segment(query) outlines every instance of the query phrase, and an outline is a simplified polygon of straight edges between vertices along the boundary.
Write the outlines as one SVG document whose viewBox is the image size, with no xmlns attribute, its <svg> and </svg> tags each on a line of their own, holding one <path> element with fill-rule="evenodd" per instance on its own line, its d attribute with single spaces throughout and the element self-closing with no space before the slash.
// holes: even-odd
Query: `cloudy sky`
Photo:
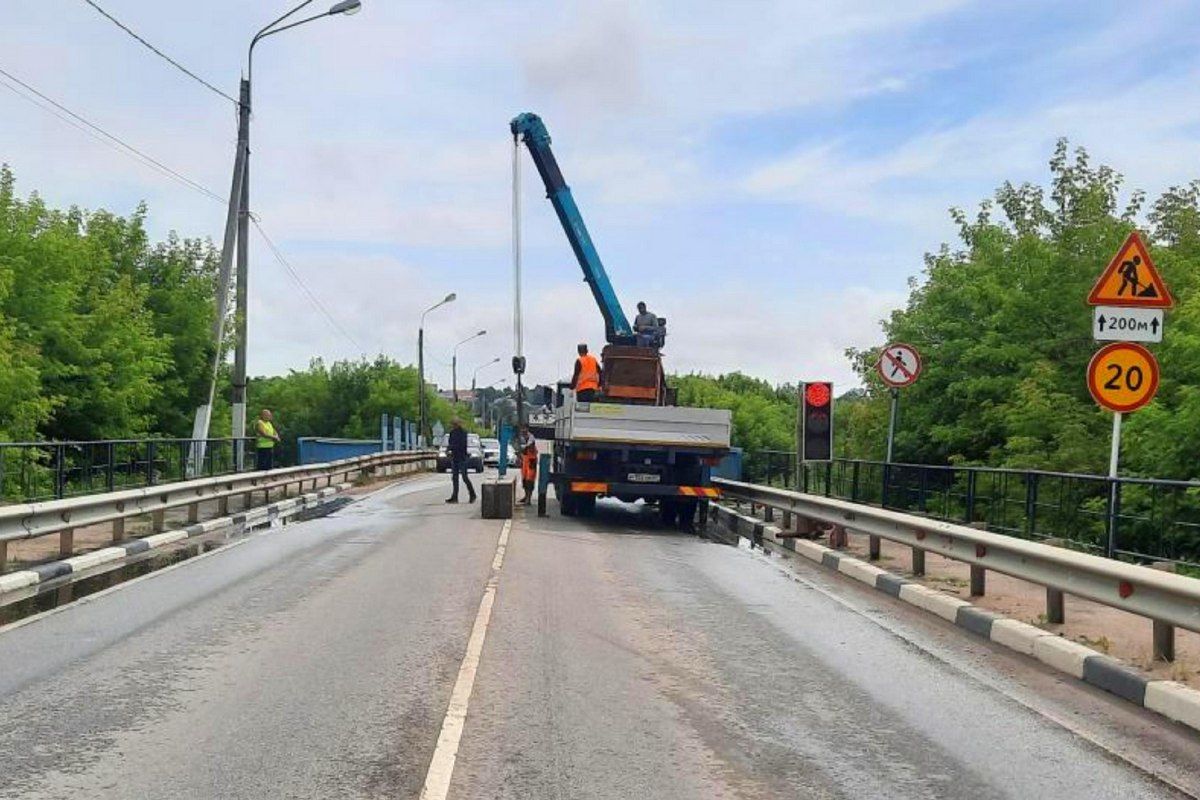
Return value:
<svg viewBox="0 0 1200 800">
<path fill-rule="evenodd" d="M 510 117 L 524 110 L 540 112 L 615 286 L 630 312 L 640 298 L 669 320 L 668 368 L 679 371 L 742 371 L 776 381 L 831 378 L 844 387 L 855 382 L 842 350 L 880 342 L 878 321 L 903 300 L 925 252 L 954 237 L 946 209 L 975 205 L 1005 179 L 1043 181 L 1054 140 L 1065 135 L 1151 193 L 1200 174 L 1200 6 L 1193 2 L 882 0 L 606 2 L 428 2 L 365 0 L 362 14 L 322 20 L 267 40 L 256 50 L 251 202 L 264 228 L 337 322 L 327 321 L 256 236 L 252 243 L 251 373 L 281 373 L 319 355 L 328 360 L 381 352 L 413 361 L 419 312 L 452 290 L 460 299 L 427 318 L 431 379 L 448 386 L 451 346 L 483 327 L 489 334 L 460 348 L 460 379 L 467 383 L 475 366 L 512 353 Z M 234 105 L 175 71 L 80 0 L 8 0 L 0 33 L 0 68 L 219 195 L 227 194 L 235 135 Z M 144 199 L 153 235 L 221 236 L 221 204 L 111 149 L 23 98 L 0 75 L 0 159 L 14 168 L 22 192 L 37 190 L 53 203 L 128 212 Z M 524 152 L 525 338 L 532 376 L 541 381 L 569 372 L 575 342 L 602 343 L 603 324 Z M 235 94 L 249 38 L 290 4 L 268 1 L 95 0 L 154 44 L 229 94 Z M 481 372 L 481 383 L 505 376 L 499 364 Z"/>
</svg>

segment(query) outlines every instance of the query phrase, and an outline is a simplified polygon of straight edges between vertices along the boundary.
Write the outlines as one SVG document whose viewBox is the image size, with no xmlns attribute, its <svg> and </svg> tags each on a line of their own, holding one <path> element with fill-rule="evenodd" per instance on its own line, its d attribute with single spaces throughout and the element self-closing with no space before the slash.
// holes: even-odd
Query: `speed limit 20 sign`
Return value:
<svg viewBox="0 0 1200 800">
<path fill-rule="evenodd" d="M 1115 412 L 1129 412 L 1139 409 L 1151 401 L 1155 395 L 1159 381 L 1159 366 L 1152 353 L 1141 345 L 1129 342 L 1118 342 L 1106 346 L 1095 353 L 1088 366 L 1087 377 L 1089 390 L 1098 404 Z"/>
</svg>

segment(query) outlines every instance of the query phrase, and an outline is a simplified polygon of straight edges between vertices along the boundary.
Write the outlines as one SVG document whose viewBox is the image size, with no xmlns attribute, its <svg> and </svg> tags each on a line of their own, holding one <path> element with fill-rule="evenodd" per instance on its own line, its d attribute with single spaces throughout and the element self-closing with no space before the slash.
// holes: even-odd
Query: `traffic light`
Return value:
<svg viewBox="0 0 1200 800">
<path fill-rule="evenodd" d="M 802 459 L 808 461 L 831 460 L 833 448 L 832 408 L 833 388 L 831 382 L 810 382 L 802 384 L 803 445 L 802 452 Z"/>
</svg>

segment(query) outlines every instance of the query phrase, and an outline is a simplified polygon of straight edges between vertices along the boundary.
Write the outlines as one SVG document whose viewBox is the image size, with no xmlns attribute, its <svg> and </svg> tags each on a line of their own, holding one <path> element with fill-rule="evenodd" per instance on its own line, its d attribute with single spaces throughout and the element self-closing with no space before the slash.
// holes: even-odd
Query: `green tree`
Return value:
<svg viewBox="0 0 1200 800">
<path fill-rule="evenodd" d="M 901 424 L 897 436 L 897 460 L 927 463 L 969 463 L 1101 473 L 1106 467 L 1111 414 L 1098 408 L 1085 388 L 1085 367 L 1097 346 L 1090 337 L 1091 311 L 1083 302 L 1093 282 L 1140 216 L 1144 197 L 1135 191 L 1122 206 L 1122 177 L 1109 167 L 1093 165 L 1086 152 L 1060 141 L 1051 159 L 1049 191 L 1031 184 L 1005 185 L 972 217 L 956 209 L 951 213 L 959 228 L 960 248 L 945 246 L 926 256 L 923 278 L 912 281 L 908 302 L 884 323 L 885 338 L 913 343 L 924 355 L 924 370 L 918 383 L 902 392 Z M 1155 403 L 1128 418 L 1123 461 L 1129 471 L 1155 476 L 1198 477 L 1195 457 L 1200 437 L 1200 293 L 1196 292 L 1200 262 L 1200 184 L 1165 191 L 1146 214 L 1154 257 L 1179 303 L 1158 353 L 1164 377 Z M 852 433 L 838 454 L 869 458 L 882 420 L 886 420 L 888 393 L 872 370 L 879 351 L 875 348 L 847 353 L 867 387 L 862 401 L 871 410 L 856 409 L 851 421 L 873 429 L 869 438 Z"/>
</svg>

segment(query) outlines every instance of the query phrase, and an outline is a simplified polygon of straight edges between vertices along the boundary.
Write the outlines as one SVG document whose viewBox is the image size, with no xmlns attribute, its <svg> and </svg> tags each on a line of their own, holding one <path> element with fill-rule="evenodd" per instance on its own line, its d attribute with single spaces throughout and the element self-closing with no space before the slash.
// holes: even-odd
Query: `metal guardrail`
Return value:
<svg viewBox="0 0 1200 800">
<path fill-rule="evenodd" d="M 314 489 L 322 482 L 327 486 L 350 475 L 393 465 L 418 464 L 433 460 L 432 451 L 408 451 L 379 453 L 336 461 L 260 472 L 246 472 L 102 494 L 0 507 L 0 570 L 6 561 L 8 542 L 60 534 L 60 554 L 69 556 L 73 549 L 73 533 L 76 528 L 112 522 L 114 542 L 125 540 L 125 520 L 150 514 L 154 532 L 163 531 L 167 509 L 187 506 L 189 523 L 198 521 L 200 503 L 213 500 L 218 501 L 218 516 L 228 515 L 228 502 L 231 497 L 243 496 L 243 509 L 251 504 L 255 493 L 263 492 L 265 501 L 272 490 L 282 489 L 285 497 L 293 484 L 301 492 L 310 481 Z"/>
<path fill-rule="evenodd" d="M 801 518 L 840 526 L 871 536 L 871 558 L 879 558 L 878 539 L 885 539 L 913 548 L 915 574 L 924 572 L 924 552 L 931 552 L 972 566 L 972 585 L 982 594 L 984 571 L 991 570 L 1047 587 L 1047 616 L 1050 622 L 1062 622 L 1062 594 L 1080 597 L 1154 620 L 1155 651 L 1173 653 L 1173 626 L 1200 632 L 1200 580 L 1147 567 L 914 515 L 831 498 L 739 482 L 718 479 L 713 481 L 731 499 L 760 504 Z"/>
<path fill-rule="evenodd" d="M 32 502 L 78 496 L 236 472 L 239 445 L 252 459 L 251 439 L 213 438 L 209 439 L 124 439 L 89 441 L 0 442 L 0 502 Z"/>
<path fill-rule="evenodd" d="M 975 466 L 941 466 L 844 459 L 804 463 L 798 471 L 794 452 L 756 451 L 746 454 L 742 480 L 937 517 L 966 524 L 984 523 L 990 531 L 1036 540 L 1061 539 L 1077 548 L 1118 558 L 1142 561 L 1170 561 L 1200 569 L 1200 482 L 1129 477 L 1113 478 L 1097 475 Z"/>
</svg>

